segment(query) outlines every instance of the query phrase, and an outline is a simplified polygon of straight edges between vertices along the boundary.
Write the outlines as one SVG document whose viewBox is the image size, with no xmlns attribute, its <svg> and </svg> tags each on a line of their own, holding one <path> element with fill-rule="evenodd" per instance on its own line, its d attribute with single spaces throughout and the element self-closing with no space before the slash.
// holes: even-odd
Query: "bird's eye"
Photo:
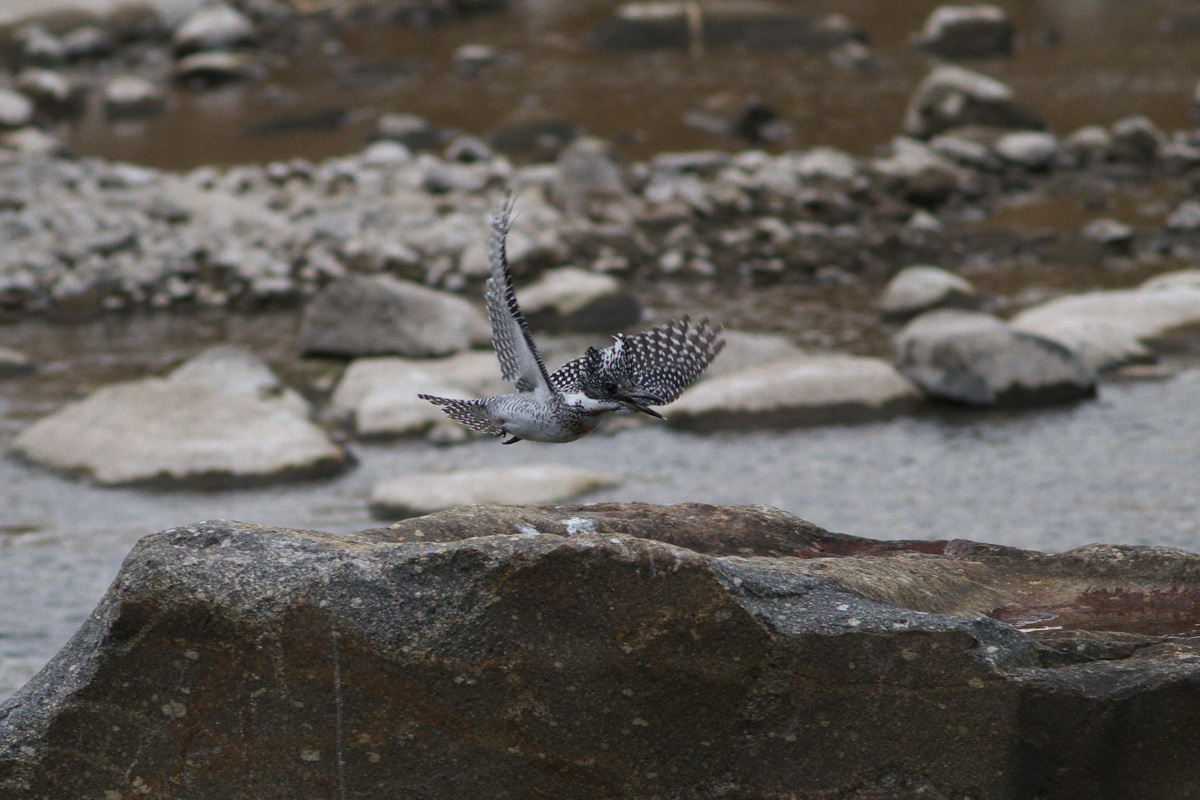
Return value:
<svg viewBox="0 0 1200 800">
<path fill-rule="evenodd" d="M 617 387 L 615 383 L 611 381 L 607 381 L 602 384 L 602 388 L 604 392 L 608 394 L 612 394 L 616 392 Z"/>
</svg>

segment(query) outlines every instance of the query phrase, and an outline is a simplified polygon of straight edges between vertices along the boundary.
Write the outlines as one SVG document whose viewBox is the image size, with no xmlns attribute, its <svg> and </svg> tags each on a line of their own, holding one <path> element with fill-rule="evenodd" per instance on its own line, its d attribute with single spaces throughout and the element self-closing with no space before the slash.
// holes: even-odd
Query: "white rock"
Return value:
<svg viewBox="0 0 1200 800">
<path fill-rule="evenodd" d="M 1046 169 L 1053 163 L 1059 151 L 1059 141 L 1053 134 L 1039 131 L 1017 131 L 1000 136 L 993 146 L 995 152 L 1006 161 L 1028 169 Z"/>
<path fill-rule="evenodd" d="M 1194 280 L 1194 269 L 1156 277 L 1139 289 L 1096 292 L 1059 298 L 1020 313 L 1011 322 L 1015 328 L 1055 339 L 1079 350 L 1096 369 L 1106 369 L 1146 358 L 1146 347 L 1180 329 L 1200 325 L 1200 287 Z"/>
<path fill-rule="evenodd" d="M 726 344 L 719 357 L 715 359 L 700 377 L 700 381 L 706 381 L 768 363 L 794 359 L 805 355 L 804 351 L 783 335 L 752 333 L 733 330 L 727 330 L 722 333 Z"/>
<path fill-rule="evenodd" d="M 0 88 L 0 128 L 19 128 L 29 124 L 33 118 L 34 110 L 34 103 L 24 95 L 11 89 Z"/>
<path fill-rule="evenodd" d="M 919 265 L 906 268 L 897 273 L 887 285 L 880 297 L 878 304 L 884 315 L 891 317 L 906 318 L 939 307 L 955 306 L 962 307 L 974 304 L 978 298 L 975 287 L 966 279 L 937 267 Z"/>
<path fill-rule="evenodd" d="M 0 378 L 8 378 L 32 372 L 35 368 L 33 362 L 24 354 L 16 350 L 0 346 Z"/>
<path fill-rule="evenodd" d="M 106 113 L 109 117 L 116 118 L 145 116 L 163 111 L 167 102 L 166 94 L 162 88 L 142 78 L 134 76 L 118 76 L 107 83 L 103 90 L 104 105 Z"/>
<path fill-rule="evenodd" d="M 1200 230 L 1200 201 L 1188 199 L 1183 201 L 1165 221 L 1165 228 L 1170 231 L 1185 232 Z"/>
<path fill-rule="evenodd" d="M 307 419 L 307 403 L 293 391 L 282 386 L 256 357 L 233 348 L 216 348 L 181 366 L 167 378 L 151 378 L 108 386 L 33 424 L 16 438 L 15 449 L 37 463 L 63 471 L 86 474 L 98 483 L 109 485 L 161 481 L 243 483 L 252 480 L 329 472 L 345 464 L 347 455 Z"/>
<path fill-rule="evenodd" d="M 232 47 L 253 41 L 255 34 L 253 23 L 242 13 L 226 5 L 214 5 L 200 10 L 188 18 L 173 34 L 172 43 L 177 52 L 184 53 L 202 50 L 212 50 Z"/>
<path fill-rule="evenodd" d="M 1052 339 L 1017 329 L 987 314 L 955 310 L 935 310 L 913 320 L 896 337 L 896 352 L 900 370 L 932 397 L 972 405 L 1030 405 L 1076 400 L 1095 394 L 1096 374 L 1074 350 Z"/>
<path fill-rule="evenodd" d="M 843 151 L 829 147 L 816 147 L 801 155 L 795 160 L 794 167 L 796 174 L 805 179 L 826 179 L 836 181 L 851 181 L 858 173 L 859 166 L 857 160 Z"/>
<path fill-rule="evenodd" d="M 856 421 L 888 417 L 912 405 L 921 398 L 917 389 L 885 361 L 867 357 L 840 355 L 807 355 L 772 362 L 713 378 L 695 386 L 662 412 L 674 426 L 700 430 L 795 426 Z"/>
<path fill-rule="evenodd" d="M 587 492 L 619 485 L 623 480 L 620 476 L 556 464 L 546 464 L 506 468 L 466 470 L 408 475 L 382 482 L 372 489 L 370 500 L 373 511 L 380 516 L 414 516 L 463 505 L 524 504 L 564 502 Z"/>
</svg>

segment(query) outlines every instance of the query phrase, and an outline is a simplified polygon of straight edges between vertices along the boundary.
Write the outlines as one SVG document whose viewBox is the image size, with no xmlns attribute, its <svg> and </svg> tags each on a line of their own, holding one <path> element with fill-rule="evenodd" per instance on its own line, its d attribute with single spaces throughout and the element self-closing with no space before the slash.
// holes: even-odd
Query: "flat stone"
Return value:
<svg viewBox="0 0 1200 800">
<path fill-rule="evenodd" d="M 700 377 L 699 381 L 705 381 L 767 363 L 787 361 L 804 356 L 804 351 L 784 335 L 753 333 L 734 330 L 726 330 L 721 334 L 726 343 L 719 358 L 715 359 Z"/>
<path fill-rule="evenodd" d="M 490 326 L 483 314 L 464 299 L 411 282 L 398 280 L 385 275 L 369 276 L 350 275 L 331 284 L 314 297 L 305 310 L 300 335 L 301 349 L 305 354 L 350 357 L 393 354 L 419 358 L 444 356 L 490 342 Z"/>
<path fill-rule="evenodd" d="M 947 5 L 936 8 L 927 19 L 924 28 L 912 41 L 914 46 L 935 54 L 952 58 L 963 57 L 990 57 L 1010 54 L 1015 36 L 1015 29 L 1005 10 L 997 6 L 980 4 L 976 5 Z"/>
<path fill-rule="evenodd" d="M 911 409 L 920 399 L 920 392 L 888 363 L 876 358 L 839 355 L 802 355 L 711 378 L 693 387 L 662 411 L 672 425 L 693 430 L 774 428 L 862 421 L 886 418 Z"/>
<path fill-rule="evenodd" d="M 946 270 L 930 266 L 918 265 L 905 268 L 895 275 L 886 286 L 878 301 L 879 309 L 888 318 L 905 319 L 935 308 L 953 307 L 966 308 L 976 305 L 979 301 L 978 293 L 969 281 Z"/>
<path fill-rule="evenodd" d="M 177 53 L 186 54 L 198 51 L 226 49 L 252 43 L 256 37 L 256 31 L 250 19 L 240 12 L 226 5 L 218 4 L 201 9 L 185 20 L 175 31 L 172 37 L 172 45 Z"/>
<path fill-rule="evenodd" d="M 217 347 L 180 366 L 168 378 L 151 378 L 108 386 L 34 423 L 17 436 L 14 449 L 32 461 L 57 470 L 85 475 L 102 485 L 162 483 L 197 485 L 245 485 L 252 482 L 326 474 L 347 465 L 347 454 L 307 419 L 308 405 L 297 393 L 281 385 L 267 367 L 252 354 L 233 347 Z"/>
<path fill-rule="evenodd" d="M 1002 82 L 955 65 L 940 65 L 931 72 L 916 89 L 906 109 L 903 128 L 907 135 L 926 138 L 950 129 L 976 125 L 1010 129 L 1040 129 L 1045 126 L 1033 113 L 1017 102 L 1011 88 Z"/>
<path fill-rule="evenodd" d="M 1097 369 L 1105 370 L 1153 357 L 1147 350 L 1177 333 L 1200 326 L 1200 285 L 1192 284 L 1191 270 L 1180 272 L 1183 277 L 1171 279 L 1169 273 L 1138 289 L 1096 292 L 1059 298 L 1022 312 L 1012 319 L 1013 327 L 1059 341 L 1077 350 Z"/>
<path fill-rule="evenodd" d="M 1072 800 L 1083 797 L 1186 797 L 1200 784 L 1194 709 L 1200 702 L 1200 651 L 1195 638 L 1161 636 L 1192 623 L 1200 587 L 1200 555 L 1166 548 L 1098 545 L 1050 555 L 968 542 L 893 542 L 836 534 L 769 507 L 598 505 L 461 508 L 346 536 L 218 521 L 171 529 L 141 539 L 79 634 L 0 711 L 0 792 L 14 798 L 126 796 L 126 787 L 164 787 L 178 797 L 279 798 L 356 796 L 373 787 L 419 785 L 428 800 L 492 797 L 627 800 L 712 797 L 970 797 Z M 1113 743 L 1138 742 L 1138 757 L 1114 757 Z"/>
<path fill-rule="evenodd" d="M 1076 352 L 1058 341 L 1017 328 L 987 314 L 955 310 L 936 310 L 915 318 L 897 336 L 895 342 L 899 370 L 931 397 L 971 405 L 1033 405 L 1074 401 L 1093 396 L 1096 390 L 1096 373 Z"/>
<path fill-rule="evenodd" d="M 570 267 L 548 271 L 535 283 L 521 290 L 519 295 L 522 308 L 531 325 L 538 330 L 559 331 L 593 331 L 610 333 L 636 323 L 641 317 L 642 307 L 617 278 Z"/>
<path fill-rule="evenodd" d="M 596 490 L 620 485 L 624 480 L 619 476 L 560 464 L 540 464 L 515 467 L 464 470 L 406 475 L 378 483 L 371 491 L 370 502 L 373 513 L 384 518 L 411 517 L 461 506 L 484 505 L 515 505 L 564 502 Z"/>
</svg>

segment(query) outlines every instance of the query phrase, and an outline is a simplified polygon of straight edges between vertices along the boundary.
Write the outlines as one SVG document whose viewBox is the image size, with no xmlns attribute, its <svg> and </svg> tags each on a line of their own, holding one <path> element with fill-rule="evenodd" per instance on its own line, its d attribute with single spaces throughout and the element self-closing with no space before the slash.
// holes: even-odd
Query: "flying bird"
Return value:
<svg viewBox="0 0 1200 800">
<path fill-rule="evenodd" d="M 462 400 L 419 394 L 422 398 L 442 407 L 447 416 L 473 430 L 499 437 L 506 436 L 503 445 L 525 440 L 555 443 L 573 442 L 594 430 L 604 416 L 615 412 L 642 413 L 663 420 L 663 416 L 650 407 L 669 404 L 694 382 L 725 345 L 720 326 L 711 326 L 706 318 L 694 323 L 686 316 L 631 336 L 614 335 L 614 344 L 602 350 L 593 347 L 551 374 L 545 366 L 517 300 L 506 252 L 506 238 L 511 225 L 513 201 L 511 196 L 493 215 L 489 259 L 490 274 L 485 292 L 494 348 L 499 360 L 503 379 L 515 384 L 517 392 L 482 399 Z"/>
</svg>

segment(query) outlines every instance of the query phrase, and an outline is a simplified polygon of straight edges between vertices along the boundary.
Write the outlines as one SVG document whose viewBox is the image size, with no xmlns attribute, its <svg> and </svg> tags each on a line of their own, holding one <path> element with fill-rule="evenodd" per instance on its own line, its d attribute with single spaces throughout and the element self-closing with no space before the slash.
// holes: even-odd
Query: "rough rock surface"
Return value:
<svg viewBox="0 0 1200 800">
<path fill-rule="evenodd" d="M 899 369 L 932 397 L 973 405 L 1020 405 L 1065 402 L 1093 396 L 1096 389 L 1096 374 L 1075 351 L 1052 339 L 1019 330 L 987 314 L 953 310 L 937 310 L 914 319 L 895 337 Z"/>
<path fill-rule="evenodd" d="M 267 366 L 246 350 L 218 346 L 183 364 L 165 378 L 151 378 L 108 386 L 32 424 L 16 437 L 15 450 L 27 458 L 54 469 L 86 475 L 101 484 L 163 482 L 216 485 L 325 474 L 347 465 L 348 455 L 308 419 L 308 404 L 294 391 L 282 386 Z"/>
<path fill-rule="evenodd" d="M 911 408 L 921 397 L 915 387 L 885 361 L 866 357 L 838 355 L 803 355 L 794 358 L 770 362 L 710 379 L 695 386 L 663 411 L 671 424 L 694 430 L 799 426 L 886 418 Z"/>
<path fill-rule="evenodd" d="M 351 275 L 336 281 L 314 298 L 305 310 L 300 337 L 304 354 L 344 356 L 397 355 L 421 358 L 449 355 L 490 341 L 490 327 L 482 313 L 464 299 L 410 282 L 400 281 L 385 275 L 365 276 Z"/>
<path fill-rule="evenodd" d="M 565 465 L 539 464 L 507 468 L 491 468 L 405 475 L 382 482 L 373 487 L 370 498 L 371 509 L 379 517 L 410 517 L 455 507 L 473 505 L 559 503 L 574 499 L 590 491 L 620 485 L 623 481 L 620 476 Z"/>
<path fill-rule="evenodd" d="M 968 307 L 978 304 L 979 298 L 973 285 L 965 279 L 946 270 L 931 266 L 918 265 L 904 268 L 890 280 L 879 298 L 878 305 L 884 316 L 896 319 L 905 319 L 935 308 L 952 307 Z"/>
<path fill-rule="evenodd" d="M 212 521 L 143 538 L 84 627 L 41 673 L 0 709 L 0 789 L 10 798 L 150 796 L 249 798 L 342 797 L 418 792 L 423 798 L 529 798 L 894 797 L 1071 800 L 1086 797 L 1190 798 L 1200 791 L 1199 738 L 1192 711 L 1200 698 L 1200 651 L 1195 640 L 1110 631 L 1104 609 L 1139 610 L 1145 619 L 1171 617 L 1172 602 L 1196 603 L 1200 556 L 1169 549 L 1095 546 L 1054 556 L 962 542 L 882 542 L 832 534 L 770 508 L 611 506 L 463 509 L 347 536 Z M 1082 605 L 1098 612 L 1041 641 L 982 614 L 1066 614 Z"/>
</svg>

